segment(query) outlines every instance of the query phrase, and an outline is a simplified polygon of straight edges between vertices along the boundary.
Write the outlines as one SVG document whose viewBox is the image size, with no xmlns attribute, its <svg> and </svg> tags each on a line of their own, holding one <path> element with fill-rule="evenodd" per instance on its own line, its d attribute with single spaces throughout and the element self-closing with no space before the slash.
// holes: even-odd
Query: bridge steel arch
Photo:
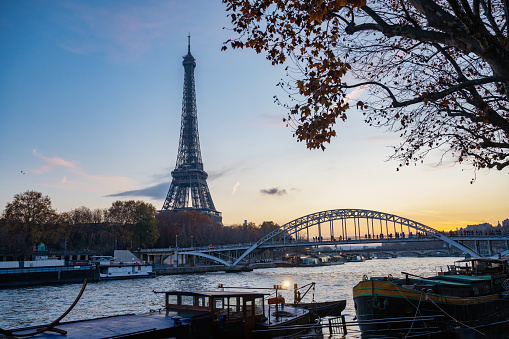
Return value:
<svg viewBox="0 0 509 339">
<path fill-rule="evenodd" d="M 203 252 L 193 251 L 187 251 L 183 252 L 179 252 L 179 255 L 191 255 L 198 256 L 210 259 L 218 262 L 226 266 L 233 266 L 231 262 L 227 261 L 217 257 Z"/>
<path fill-rule="evenodd" d="M 418 222 L 405 218 L 391 214 L 375 211 L 360 209 L 336 209 L 313 213 L 293 220 L 281 226 L 277 229 L 264 236 L 249 248 L 239 257 L 231 265 L 235 266 L 250 253 L 272 239 L 282 236 L 285 242 L 287 238 L 297 234 L 298 232 L 319 224 L 327 222 L 332 222 L 336 220 L 344 220 L 353 219 L 355 224 L 355 220 L 366 219 L 385 221 L 387 228 L 387 223 L 392 223 L 407 227 L 425 233 L 445 242 L 474 257 L 480 257 L 477 253 L 457 242 L 442 234 L 437 230 Z"/>
</svg>

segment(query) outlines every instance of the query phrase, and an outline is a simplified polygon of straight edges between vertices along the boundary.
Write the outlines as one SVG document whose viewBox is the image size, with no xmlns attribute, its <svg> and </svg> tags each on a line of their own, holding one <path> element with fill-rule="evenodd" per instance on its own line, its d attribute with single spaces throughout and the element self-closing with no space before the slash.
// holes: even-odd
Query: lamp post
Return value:
<svg viewBox="0 0 509 339">
<path fill-rule="evenodd" d="M 195 248 L 193 246 L 193 237 L 191 234 L 191 248 Z"/>
<path fill-rule="evenodd" d="M 176 260 L 176 265 L 178 268 L 178 236 L 176 233 L 176 243 L 175 247 L 176 249 L 175 248 Z"/>
</svg>

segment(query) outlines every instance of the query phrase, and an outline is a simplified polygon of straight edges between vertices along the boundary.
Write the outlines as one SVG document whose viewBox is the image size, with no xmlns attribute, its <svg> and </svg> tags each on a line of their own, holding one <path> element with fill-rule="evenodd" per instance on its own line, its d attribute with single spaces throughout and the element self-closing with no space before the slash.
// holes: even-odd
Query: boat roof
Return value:
<svg viewBox="0 0 509 339">
<path fill-rule="evenodd" d="M 258 292 L 254 292 L 232 291 L 154 291 L 154 293 L 176 294 L 185 295 L 196 295 L 201 296 L 218 297 L 241 296 L 260 296 L 269 295 L 268 293 Z"/>
<path fill-rule="evenodd" d="M 468 262 L 477 261 L 496 262 L 507 262 L 509 259 L 509 255 L 504 255 L 504 256 L 484 257 L 470 258 L 466 258 L 461 260 L 455 261 L 458 262 Z"/>
<path fill-rule="evenodd" d="M 456 282 L 461 283 L 468 283 L 488 281 L 492 279 L 490 276 L 475 276 L 465 275 L 459 274 L 461 275 L 448 275 L 432 277 L 430 279 L 438 281 Z"/>
</svg>

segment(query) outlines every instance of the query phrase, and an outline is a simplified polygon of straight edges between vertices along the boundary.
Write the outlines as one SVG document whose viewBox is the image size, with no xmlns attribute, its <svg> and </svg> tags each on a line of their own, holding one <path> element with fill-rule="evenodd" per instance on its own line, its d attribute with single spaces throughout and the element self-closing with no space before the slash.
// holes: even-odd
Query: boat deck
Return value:
<svg viewBox="0 0 509 339">
<path fill-rule="evenodd" d="M 207 313 L 192 311 L 180 312 L 161 310 L 161 312 L 155 312 L 143 314 L 132 314 L 122 315 L 78 321 L 61 323 L 55 327 L 67 332 L 66 335 L 48 331 L 32 337 L 40 339 L 45 338 L 71 338 L 75 339 L 136 337 L 137 335 L 141 336 L 149 334 L 151 338 L 165 338 L 181 331 L 187 331 L 187 325 L 177 324 L 172 317 L 179 316 L 184 319 L 199 316 Z M 33 332 L 38 328 L 44 326 L 39 326 L 14 333 L 17 335 Z"/>
</svg>

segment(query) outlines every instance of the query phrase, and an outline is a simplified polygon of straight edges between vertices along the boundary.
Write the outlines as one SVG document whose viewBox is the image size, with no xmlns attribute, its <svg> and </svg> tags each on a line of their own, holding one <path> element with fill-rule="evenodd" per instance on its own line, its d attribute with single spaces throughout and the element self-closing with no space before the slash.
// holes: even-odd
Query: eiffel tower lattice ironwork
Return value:
<svg viewBox="0 0 509 339">
<path fill-rule="evenodd" d="M 203 169 L 203 164 L 201 156 L 198 127 L 194 74 L 194 70 L 196 66 L 195 60 L 190 51 L 190 36 L 188 36 L 188 51 L 187 55 L 183 57 L 183 65 L 185 70 L 181 124 L 179 148 L 175 169 L 171 173 L 172 177 L 172 181 L 162 209 L 163 210 L 194 210 L 208 215 L 214 221 L 221 222 L 222 218 L 221 213 L 215 210 L 211 195 L 206 180 L 208 176 Z"/>
</svg>

